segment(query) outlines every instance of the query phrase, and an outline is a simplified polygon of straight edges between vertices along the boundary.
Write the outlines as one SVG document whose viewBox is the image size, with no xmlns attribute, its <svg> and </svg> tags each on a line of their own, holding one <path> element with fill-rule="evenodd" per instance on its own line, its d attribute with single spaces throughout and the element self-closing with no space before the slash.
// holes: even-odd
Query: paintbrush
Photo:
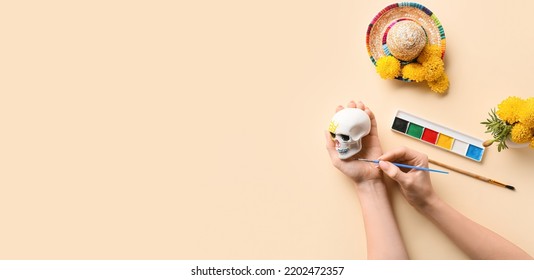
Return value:
<svg viewBox="0 0 534 280">
<path fill-rule="evenodd" d="M 431 159 L 429 159 L 429 162 L 436 165 L 443 167 L 448 169 L 471 177 L 483 181 L 493 184 L 497 186 L 506 188 L 515 191 L 515 187 L 502 183 L 499 182 L 489 178 L 463 170 L 460 169 L 446 164 L 441 163 Z"/>
<path fill-rule="evenodd" d="M 398 163 L 390 162 L 394 165 L 400 167 L 407 168 L 424 171 L 435 172 L 440 173 L 447 174 L 450 172 L 440 170 L 427 168 L 423 167 L 409 165 Z M 379 160 L 375 160 L 365 159 L 359 158 L 358 160 L 362 161 L 375 163 L 378 164 L 379 162 Z"/>
</svg>

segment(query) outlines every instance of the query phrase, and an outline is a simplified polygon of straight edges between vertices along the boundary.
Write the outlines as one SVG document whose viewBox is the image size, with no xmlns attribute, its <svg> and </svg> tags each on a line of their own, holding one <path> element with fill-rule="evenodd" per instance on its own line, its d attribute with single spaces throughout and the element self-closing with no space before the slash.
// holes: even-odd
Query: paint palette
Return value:
<svg viewBox="0 0 534 280">
<path fill-rule="evenodd" d="M 470 159 L 479 162 L 481 161 L 485 150 L 484 146 L 482 145 L 483 141 L 448 128 L 423 119 L 400 110 L 396 114 L 391 128 L 394 131 L 406 135 L 424 142 Z"/>
</svg>

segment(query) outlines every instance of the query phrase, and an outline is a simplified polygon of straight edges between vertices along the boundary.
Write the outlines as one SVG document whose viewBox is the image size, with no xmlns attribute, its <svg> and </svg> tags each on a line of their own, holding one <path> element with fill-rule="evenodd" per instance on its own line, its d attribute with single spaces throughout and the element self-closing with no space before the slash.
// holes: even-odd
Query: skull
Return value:
<svg viewBox="0 0 534 280">
<path fill-rule="evenodd" d="M 363 110 L 355 108 L 346 108 L 337 112 L 333 117 L 330 123 L 329 130 L 332 138 L 335 142 L 336 149 L 341 159 L 346 159 L 358 153 L 362 149 L 361 139 L 370 133 L 371 125 L 370 118 Z"/>
</svg>

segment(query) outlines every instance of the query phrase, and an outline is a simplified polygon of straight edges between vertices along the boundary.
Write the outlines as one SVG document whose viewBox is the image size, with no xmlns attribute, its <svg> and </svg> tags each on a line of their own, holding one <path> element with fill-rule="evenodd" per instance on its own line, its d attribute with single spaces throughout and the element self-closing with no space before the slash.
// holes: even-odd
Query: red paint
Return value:
<svg viewBox="0 0 534 280">
<path fill-rule="evenodd" d="M 432 130 L 427 128 L 425 128 L 421 139 L 432 144 L 435 144 L 437 140 L 438 134 L 438 132 Z"/>
</svg>

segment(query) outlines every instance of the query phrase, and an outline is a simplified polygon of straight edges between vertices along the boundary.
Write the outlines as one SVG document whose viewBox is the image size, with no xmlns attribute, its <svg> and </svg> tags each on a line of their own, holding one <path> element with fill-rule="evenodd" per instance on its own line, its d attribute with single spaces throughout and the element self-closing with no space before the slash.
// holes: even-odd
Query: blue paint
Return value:
<svg viewBox="0 0 534 280">
<path fill-rule="evenodd" d="M 481 160 L 483 153 L 483 149 L 474 145 L 470 144 L 467 151 L 466 156 L 476 160 L 479 161 Z"/>
</svg>

